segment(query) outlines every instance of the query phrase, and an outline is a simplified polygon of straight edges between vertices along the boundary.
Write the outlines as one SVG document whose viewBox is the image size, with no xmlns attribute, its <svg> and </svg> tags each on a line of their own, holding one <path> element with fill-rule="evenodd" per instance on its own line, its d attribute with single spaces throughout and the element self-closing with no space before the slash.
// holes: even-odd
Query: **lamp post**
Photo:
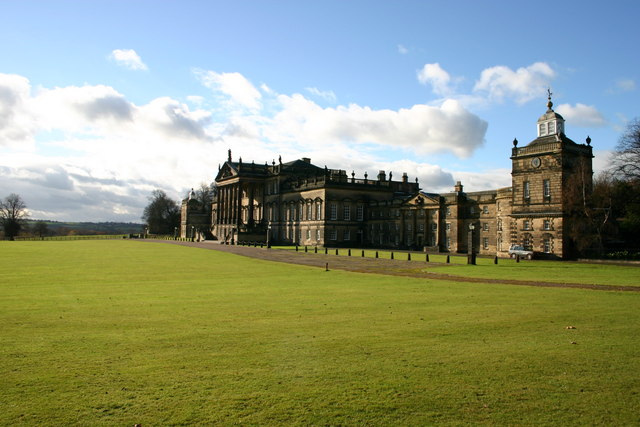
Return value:
<svg viewBox="0 0 640 427">
<path fill-rule="evenodd" d="M 475 228 L 472 222 L 469 226 L 468 243 L 468 257 L 467 264 L 474 265 L 476 265 L 476 256 L 474 252 L 473 243 L 473 232 Z"/>
<path fill-rule="evenodd" d="M 178 227 L 174 227 L 174 240 L 178 239 L 177 238 L 177 233 Z"/>
<path fill-rule="evenodd" d="M 191 226 L 191 240 L 192 242 L 195 241 L 195 227 L 193 226 Z"/>
<path fill-rule="evenodd" d="M 271 227 L 272 229 L 271 221 L 269 221 L 267 228 L 266 244 L 267 248 L 270 248 L 271 246 L 270 241 L 270 237 Z"/>
</svg>

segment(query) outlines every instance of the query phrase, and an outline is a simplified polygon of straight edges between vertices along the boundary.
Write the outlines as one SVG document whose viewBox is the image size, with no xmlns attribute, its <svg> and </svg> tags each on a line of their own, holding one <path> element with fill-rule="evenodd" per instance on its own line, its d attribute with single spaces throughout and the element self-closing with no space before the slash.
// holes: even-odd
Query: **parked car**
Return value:
<svg viewBox="0 0 640 427">
<path fill-rule="evenodd" d="M 510 257 L 513 258 L 517 258 L 515 257 L 520 256 L 520 258 L 532 259 L 533 257 L 533 251 L 528 250 L 523 247 L 524 246 L 518 245 L 511 245 L 508 252 Z"/>
</svg>

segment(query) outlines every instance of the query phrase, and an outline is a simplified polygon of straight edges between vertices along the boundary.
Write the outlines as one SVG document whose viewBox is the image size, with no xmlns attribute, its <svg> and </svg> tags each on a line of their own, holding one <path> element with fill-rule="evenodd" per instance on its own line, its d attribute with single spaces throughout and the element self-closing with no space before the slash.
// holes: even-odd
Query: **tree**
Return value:
<svg viewBox="0 0 640 427">
<path fill-rule="evenodd" d="M 46 222 L 42 221 L 37 221 L 33 226 L 33 233 L 38 235 L 40 237 L 46 236 L 49 232 L 48 226 Z"/>
<path fill-rule="evenodd" d="M 640 180 L 640 118 L 636 118 L 627 125 L 624 133 L 621 136 L 617 144 L 612 160 L 612 165 L 614 173 L 620 178 L 625 180 L 636 181 Z"/>
<path fill-rule="evenodd" d="M 0 222 L 2 225 L 4 230 L 5 238 L 12 240 L 18 235 L 24 224 L 24 221 L 28 215 L 27 209 L 26 205 L 19 195 L 12 193 L 0 202 Z"/>
<path fill-rule="evenodd" d="M 196 200 L 201 203 L 203 210 L 208 213 L 210 212 L 213 199 L 217 193 L 217 186 L 215 182 L 208 184 L 206 182 L 202 182 L 199 188 L 195 192 L 196 196 Z"/>
<path fill-rule="evenodd" d="M 142 218 L 147 225 L 149 234 L 173 234 L 175 228 L 179 226 L 180 222 L 180 208 L 176 202 L 167 196 L 163 190 L 155 189 L 149 198 L 150 203 L 145 207 Z"/>
</svg>

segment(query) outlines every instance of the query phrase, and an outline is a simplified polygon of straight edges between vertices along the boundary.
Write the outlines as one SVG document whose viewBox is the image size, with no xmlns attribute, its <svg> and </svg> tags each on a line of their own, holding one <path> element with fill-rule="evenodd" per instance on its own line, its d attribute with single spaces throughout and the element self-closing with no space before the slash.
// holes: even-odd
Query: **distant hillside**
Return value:
<svg viewBox="0 0 640 427">
<path fill-rule="evenodd" d="M 140 233 L 143 229 L 144 225 L 135 223 L 107 222 L 64 222 L 45 220 L 27 220 L 27 226 L 29 230 L 36 230 L 36 224 L 46 224 L 47 235 L 86 235 L 121 234 Z"/>
</svg>

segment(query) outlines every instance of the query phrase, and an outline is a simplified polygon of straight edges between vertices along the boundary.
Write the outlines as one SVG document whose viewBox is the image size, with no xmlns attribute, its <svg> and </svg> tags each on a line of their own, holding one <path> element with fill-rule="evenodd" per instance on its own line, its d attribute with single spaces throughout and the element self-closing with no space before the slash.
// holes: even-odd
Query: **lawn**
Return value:
<svg viewBox="0 0 640 427">
<path fill-rule="evenodd" d="M 219 252 L 159 243 L 115 241 L 0 242 L 0 342 L 0 425 L 183 425 L 206 424 L 295 425 L 416 425 L 443 424 L 640 425 L 640 293 L 462 283 L 352 273 L 254 260 Z M 573 282 L 582 280 L 575 269 Z"/>
</svg>

